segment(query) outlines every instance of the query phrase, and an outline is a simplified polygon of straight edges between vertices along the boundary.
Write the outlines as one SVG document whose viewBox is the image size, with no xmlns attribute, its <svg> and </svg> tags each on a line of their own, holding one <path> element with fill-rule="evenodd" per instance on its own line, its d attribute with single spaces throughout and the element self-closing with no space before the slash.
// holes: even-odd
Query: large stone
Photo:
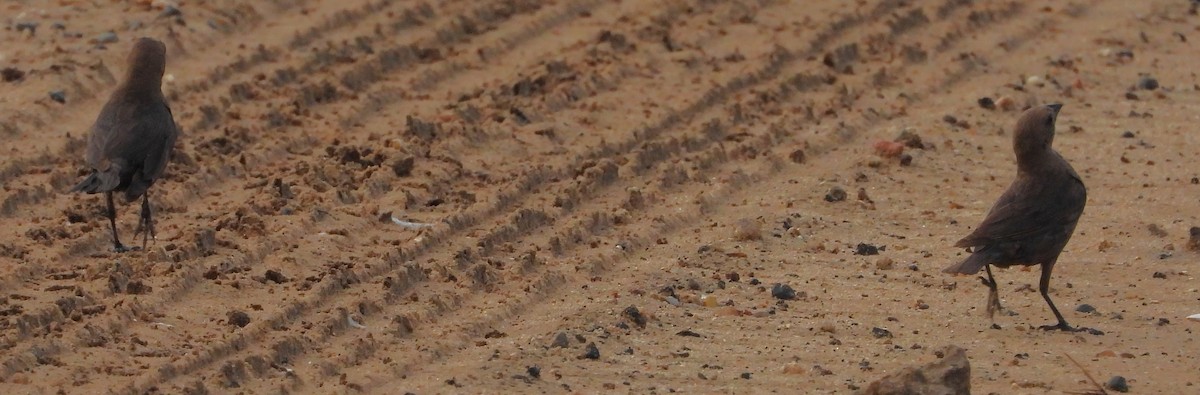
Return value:
<svg viewBox="0 0 1200 395">
<path fill-rule="evenodd" d="M 865 395 L 951 395 L 970 394 L 970 369 L 969 362 L 963 349 L 955 346 L 948 346 L 944 351 L 944 357 L 937 361 L 918 367 L 909 367 L 872 383 L 858 394 Z"/>
</svg>

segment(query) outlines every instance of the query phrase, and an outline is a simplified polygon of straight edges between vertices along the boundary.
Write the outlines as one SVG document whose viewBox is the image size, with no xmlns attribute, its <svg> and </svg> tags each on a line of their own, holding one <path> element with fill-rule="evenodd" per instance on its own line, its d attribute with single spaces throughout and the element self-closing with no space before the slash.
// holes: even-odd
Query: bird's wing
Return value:
<svg viewBox="0 0 1200 395">
<path fill-rule="evenodd" d="M 113 144 L 113 139 L 117 131 L 116 126 L 118 119 L 118 106 L 111 98 L 101 110 L 90 130 L 85 158 L 86 162 L 96 171 L 107 172 L 111 166 L 109 149 Z"/>
<path fill-rule="evenodd" d="M 161 109 L 147 127 L 155 128 L 153 134 L 162 138 L 145 159 L 143 170 L 146 177 L 150 179 L 154 179 L 162 175 L 168 163 L 172 149 L 178 135 L 178 129 L 173 119 L 173 115 L 168 104 L 161 101 Z"/>
<path fill-rule="evenodd" d="M 1077 222 L 1082 212 L 1086 199 L 1086 190 L 1078 176 L 1072 171 L 1047 182 L 1045 180 L 1035 181 L 1031 178 L 1020 178 L 1004 193 L 989 212 L 982 224 L 972 233 L 955 244 L 959 247 L 979 246 L 1009 242 L 1019 242 L 1038 235 L 1059 231 Z"/>
</svg>

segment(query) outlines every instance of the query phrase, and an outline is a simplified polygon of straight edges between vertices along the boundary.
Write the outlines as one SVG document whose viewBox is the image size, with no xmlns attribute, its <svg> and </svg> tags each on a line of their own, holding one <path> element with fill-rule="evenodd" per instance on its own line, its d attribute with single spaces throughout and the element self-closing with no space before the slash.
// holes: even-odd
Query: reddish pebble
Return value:
<svg viewBox="0 0 1200 395">
<path fill-rule="evenodd" d="M 900 156 L 904 152 L 905 145 L 902 143 L 884 140 L 878 140 L 873 144 L 876 154 L 882 157 L 891 158 Z"/>
</svg>

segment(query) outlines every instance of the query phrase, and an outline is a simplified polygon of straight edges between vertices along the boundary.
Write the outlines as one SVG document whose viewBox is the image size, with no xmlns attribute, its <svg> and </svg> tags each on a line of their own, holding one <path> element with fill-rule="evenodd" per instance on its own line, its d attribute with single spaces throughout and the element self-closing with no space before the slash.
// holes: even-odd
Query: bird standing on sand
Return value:
<svg viewBox="0 0 1200 395">
<path fill-rule="evenodd" d="M 162 42 L 149 38 L 141 38 L 135 44 L 127 60 L 127 72 L 124 80 L 111 95 L 91 129 L 85 159 L 92 170 L 91 174 L 71 190 L 92 194 L 101 192 L 105 193 L 115 252 L 124 252 L 128 250 L 119 240 L 115 223 L 116 213 L 113 201 L 113 192 L 123 192 L 127 201 L 132 202 L 142 196 L 141 213 L 135 236 L 144 231 L 142 249 L 146 247 L 147 239 L 155 237 L 147 191 L 164 172 L 178 133 L 172 114 L 161 91 L 161 82 L 165 71 L 166 49 Z"/>
<path fill-rule="evenodd" d="M 945 273 L 976 274 L 981 268 L 986 269 L 987 278 L 982 280 L 990 289 L 987 310 L 990 318 L 1000 307 L 997 285 L 990 269 L 991 264 L 1003 268 L 1015 265 L 1041 265 L 1039 291 L 1058 320 L 1057 325 L 1045 325 L 1041 329 L 1073 331 L 1048 295 L 1051 272 L 1061 252 L 1071 237 L 1086 204 L 1086 189 L 1080 177 L 1065 159 L 1051 147 L 1055 132 L 1055 123 L 1062 104 L 1050 104 L 1031 108 L 1023 113 L 1015 130 L 1013 143 L 1018 165 L 1017 177 L 992 208 L 980 226 L 972 233 L 956 243 L 955 247 L 973 247 L 972 253 L 967 259 L 944 270 Z"/>
</svg>

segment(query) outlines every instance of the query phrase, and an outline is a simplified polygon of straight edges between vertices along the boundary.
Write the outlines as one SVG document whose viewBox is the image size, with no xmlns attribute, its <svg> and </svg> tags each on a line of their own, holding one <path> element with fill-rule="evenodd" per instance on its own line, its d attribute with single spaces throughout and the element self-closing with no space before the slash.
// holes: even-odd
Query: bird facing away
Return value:
<svg viewBox="0 0 1200 395">
<path fill-rule="evenodd" d="M 164 172 L 178 133 L 172 114 L 161 91 L 161 82 L 165 71 L 166 49 L 162 42 L 149 38 L 139 38 L 128 57 L 126 75 L 102 109 L 91 129 L 85 159 L 92 172 L 71 190 L 92 194 L 104 192 L 106 199 L 115 252 L 124 252 L 128 250 L 119 240 L 115 223 L 116 215 L 113 200 L 113 192 L 124 192 L 125 201 L 132 202 L 142 196 L 141 213 L 135 236 L 144 231 L 142 249 L 146 247 L 147 240 L 155 235 L 147 191 Z"/>
<path fill-rule="evenodd" d="M 970 234 L 956 243 L 956 247 L 973 247 L 972 254 L 963 261 L 944 269 L 945 273 L 974 274 L 986 268 L 987 278 L 982 280 L 990 289 L 987 310 L 990 318 L 1000 307 L 997 285 L 990 269 L 991 264 L 1003 268 L 1015 265 L 1041 265 L 1039 291 L 1058 320 L 1057 325 L 1045 325 L 1041 329 L 1073 331 L 1056 307 L 1048 294 L 1052 270 L 1061 252 L 1071 237 L 1086 204 L 1086 189 L 1080 177 L 1065 159 L 1051 147 L 1055 133 L 1055 123 L 1062 104 L 1049 104 L 1028 109 L 1021 116 L 1016 126 L 1013 142 L 1017 160 L 1017 177 L 991 209 L 982 223 Z"/>
</svg>

